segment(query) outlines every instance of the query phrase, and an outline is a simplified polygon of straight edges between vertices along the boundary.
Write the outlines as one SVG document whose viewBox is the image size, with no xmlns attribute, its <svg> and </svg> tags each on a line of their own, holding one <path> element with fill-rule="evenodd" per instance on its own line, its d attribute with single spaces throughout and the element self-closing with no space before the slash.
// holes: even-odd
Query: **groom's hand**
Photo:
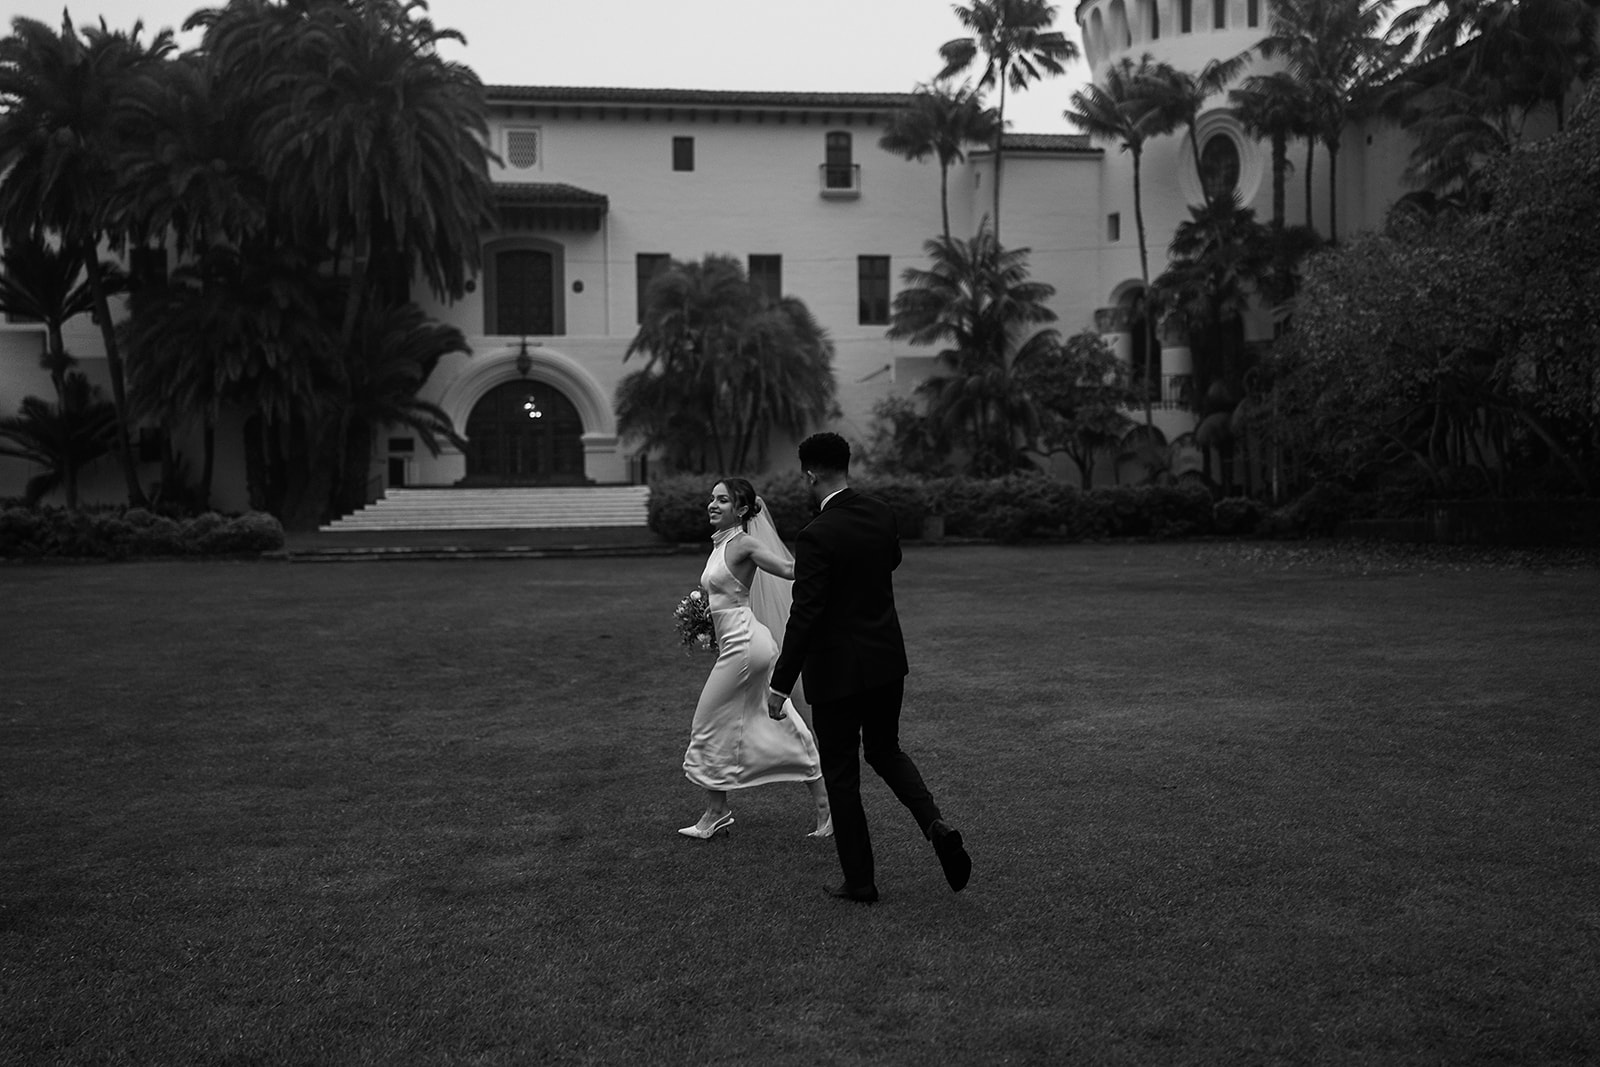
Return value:
<svg viewBox="0 0 1600 1067">
<path fill-rule="evenodd" d="M 788 697 L 784 694 L 780 694 L 770 688 L 766 699 L 768 716 L 775 720 L 782 720 L 785 715 L 784 704 Z"/>
</svg>

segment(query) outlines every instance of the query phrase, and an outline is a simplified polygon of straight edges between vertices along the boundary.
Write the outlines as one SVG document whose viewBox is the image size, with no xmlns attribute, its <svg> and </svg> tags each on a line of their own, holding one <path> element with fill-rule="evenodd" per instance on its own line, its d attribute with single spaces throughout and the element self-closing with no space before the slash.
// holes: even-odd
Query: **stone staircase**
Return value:
<svg viewBox="0 0 1600 1067">
<path fill-rule="evenodd" d="M 628 486 L 390 489 L 376 502 L 319 529 L 325 534 L 457 530 L 549 530 L 595 528 L 647 528 L 648 486 Z"/>
</svg>

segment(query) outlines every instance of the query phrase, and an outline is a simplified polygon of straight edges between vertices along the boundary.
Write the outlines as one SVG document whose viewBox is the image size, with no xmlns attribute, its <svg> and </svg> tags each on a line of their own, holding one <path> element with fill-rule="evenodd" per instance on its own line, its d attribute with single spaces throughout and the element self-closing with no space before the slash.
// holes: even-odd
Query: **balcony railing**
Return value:
<svg viewBox="0 0 1600 1067">
<path fill-rule="evenodd" d="M 1162 410 L 1190 409 L 1193 405 L 1193 376 L 1189 374 L 1159 375 L 1159 382 L 1146 382 L 1139 378 L 1133 381 L 1132 388 L 1139 398 L 1135 406 L 1142 409 L 1145 395 L 1149 395 L 1152 408 Z"/>
<path fill-rule="evenodd" d="M 860 164 L 828 164 L 819 165 L 822 197 L 833 199 L 852 199 L 860 196 Z"/>
</svg>

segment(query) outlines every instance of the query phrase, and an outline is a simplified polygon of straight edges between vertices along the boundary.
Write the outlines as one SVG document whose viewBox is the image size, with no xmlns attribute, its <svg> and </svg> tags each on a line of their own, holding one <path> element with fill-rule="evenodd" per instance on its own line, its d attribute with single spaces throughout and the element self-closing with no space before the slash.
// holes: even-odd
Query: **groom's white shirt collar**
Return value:
<svg viewBox="0 0 1600 1067">
<path fill-rule="evenodd" d="M 819 506 L 819 511 L 826 508 L 827 504 L 836 496 L 845 490 L 843 489 L 849 487 L 847 486 L 831 493 L 822 500 Z"/>
</svg>

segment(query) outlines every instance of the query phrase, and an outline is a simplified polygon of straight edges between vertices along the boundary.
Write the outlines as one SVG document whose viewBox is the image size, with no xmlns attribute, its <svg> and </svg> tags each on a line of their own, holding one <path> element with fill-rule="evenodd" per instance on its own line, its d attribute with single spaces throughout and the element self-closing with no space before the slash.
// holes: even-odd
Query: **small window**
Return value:
<svg viewBox="0 0 1600 1067">
<path fill-rule="evenodd" d="M 539 139 L 539 130 L 534 128 L 507 129 L 505 136 L 506 159 L 509 166 L 515 169 L 524 170 L 537 168 L 540 162 Z"/>
<path fill-rule="evenodd" d="M 1148 0 L 1146 10 L 1148 14 L 1149 35 L 1151 40 L 1159 40 L 1161 31 L 1160 22 L 1160 15 L 1156 0 Z"/>
<path fill-rule="evenodd" d="M 665 253 L 638 253 L 636 257 L 636 321 L 642 324 L 644 320 L 647 290 L 650 282 L 657 274 L 666 269 L 670 262 L 670 256 Z"/>
<path fill-rule="evenodd" d="M 1107 239 L 1109 243 L 1119 242 L 1121 238 L 1121 221 L 1119 212 L 1114 212 L 1107 215 Z"/>
<path fill-rule="evenodd" d="M 855 178 L 853 162 L 852 137 L 849 132 L 828 132 L 825 139 L 825 188 L 830 189 L 850 189 L 855 187 Z"/>
<path fill-rule="evenodd" d="M 392 454 L 412 454 L 415 450 L 415 442 L 413 438 L 407 437 L 393 437 L 388 439 L 388 452 Z"/>
<path fill-rule="evenodd" d="M 690 172 L 695 170 L 694 141 L 693 137 L 673 137 L 673 171 Z"/>
<path fill-rule="evenodd" d="M 1213 27 L 1216 29 L 1226 29 L 1226 14 L 1227 0 L 1213 0 Z"/>
<path fill-rule="evenodd" d="M 1179 29 L 1181 34 L 1190 34 L 1193 30 L 1193 0 L 1179 0 Z"/>
<path fill-rule="evenodd" d="M 864 255 L 858 257 L 858 323 L 864 325 L 884 325 L 890 323 L 890 256 Z"/>
<path fill-rule="evenodd" d="M 776 301 L 780 299 L 782 294 L 781 255 L 749 255 L 748 272 L 751 283 L 763 293 L 769 300 Z"/>
<path fill-rule="evenodd" d="M 1252 28 L 1258 27 L 1260 18 L 1260 4 L 1259 0 L 1247 0 L 1247 25 Z"/>
</svg>

